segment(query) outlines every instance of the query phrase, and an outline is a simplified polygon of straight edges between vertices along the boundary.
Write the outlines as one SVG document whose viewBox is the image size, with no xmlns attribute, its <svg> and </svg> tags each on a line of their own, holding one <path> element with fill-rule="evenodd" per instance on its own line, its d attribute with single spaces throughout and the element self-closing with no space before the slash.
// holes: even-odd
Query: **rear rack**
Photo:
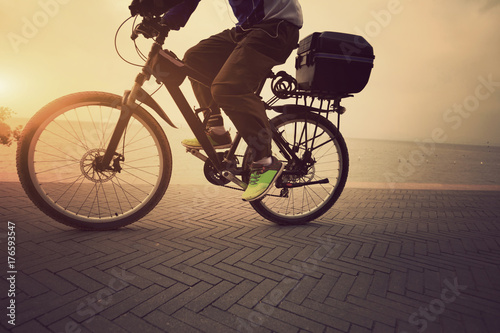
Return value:
<svg viewBox="0 0 500 333">
<path fill-rule="evenodd" d="M 341 106 L 340 103 L 343 98 L 353 97 L 353 95 L 345 93 L 335 93 L 324 91 L 315 91 L 299 90 L 296 79 L 285 71 L 281 71 L 276 74 L 269 75 L 272 79 L 271 88 L 274 96 L 265 103 L 267 109 L 282 113 L 286 113 L 305 112 L 305 111 L 321 113 L 336 112 L 340 115 L 346 111 L 345 107 Z M 295 104 L 282 105 L 278 106 L 273 106 L 279 99 L 291 99 L 295 99 Z"/>
</svg>

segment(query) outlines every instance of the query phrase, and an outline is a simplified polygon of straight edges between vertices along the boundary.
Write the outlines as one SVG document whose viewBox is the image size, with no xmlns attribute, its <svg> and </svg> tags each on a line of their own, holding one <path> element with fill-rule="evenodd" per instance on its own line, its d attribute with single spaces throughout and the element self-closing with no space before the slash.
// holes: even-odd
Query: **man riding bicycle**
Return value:
<svg viewBox="0 0 500 333">
<path fill-rule="evenodd" d="M 301 7 L 297 0 L 228 0 L 238 21 L 236 26 L 203 40 L 186 52 L 183 60 L 189 66 L 203 73 L 213 79 L 211 87 L 207 87 L 193 80 L 191 81 L 194 92 L 201 107 L 211 111 L 205 113 L 205 117 L 209 117 L 207 125 L 207 135 L 215 149 L 226 148 L 232 144 L 229 132 L 225 130 L 220 108 L 227 114 L 253 153 L 253 160 L 249 184 L 242 196 L 243 200 L 250 201 L 262 198 L 268 191 L 282 172 L 284 165 L 273 156 L 271 150 L 271 137 L 269 124 L 264 105 L 255 92 L 259 84 L 268 74 L 273 67 L 285 62 L 297 44 L 299 37 L 299 30 L 303 23 Z M 161 23 L 172 30 L 178 30 L 185 25 L 201 0 L 177 0 L 177 4 L 163 15 Z M 194 149 L 203 149 L 197 139 L 182 140 L 184 146 Z"/>
</svg>

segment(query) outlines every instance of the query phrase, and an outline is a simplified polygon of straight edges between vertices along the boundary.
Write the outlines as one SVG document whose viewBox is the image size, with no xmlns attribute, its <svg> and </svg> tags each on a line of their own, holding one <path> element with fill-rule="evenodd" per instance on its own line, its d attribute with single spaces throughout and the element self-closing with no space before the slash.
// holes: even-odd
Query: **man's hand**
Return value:
<svg viewBox="0 0 500 333">
<path fill-rule="evenodd" d="M 166 35 L 170 29 L 168 27 L 148 18 L 144 18 L 143 22 L 142 22 L 135 27 L 133 33 L 131 37 L 134 41 L 141 33 L 145 38 L 153 38 L 158 36 L 162 31 Z"/>
<path fill-rule="evenodd" d="M 156 17 L 161 15 L 165 13 L 173 7 L 178 4 L 184 0 L 164 0 L 160 1 L 154 0 L 133 0 L 129 7 L 132 16 L 138 15 L 146 17 Z"/>
</svg>

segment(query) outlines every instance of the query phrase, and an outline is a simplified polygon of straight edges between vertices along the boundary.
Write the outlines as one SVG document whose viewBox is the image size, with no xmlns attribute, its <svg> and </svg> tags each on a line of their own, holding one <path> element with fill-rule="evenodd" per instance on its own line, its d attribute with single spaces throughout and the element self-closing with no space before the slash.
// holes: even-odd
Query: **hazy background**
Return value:
<svg viewBox="0 0 500 333">
<path fill-rule="evenodd" d="M 315 31 L 336 31 L 363 35 L 373 45 L 376 57 L 371 79 L 366 89 L 344 103 L 348 110 L 343 117 L 342 130 L 345 137 L 398 140 L 431 140 L 434 129 L 440 129 L 444 142 L 500 146 L 500 0 L 355 0 L 301 0 L 305 22 L 300 34 L 302 38 Z M 0 6 L 0 106 L 10 107 L 21 117 L 30 117 L 41 107 L 56 97 L 73 92 L 87 90 L 100 90 L 121 94 L 130 87 L 139 68 L 124 63 L 115 53 L 113 40 L 117 28 L 129 15 L 128 6 L 131 1 L 76 0 L 2 1 Z M 203 0 L 185 28 L 178 32 L 172 32 L 165 45 L 182 57 L 185 50 L 203 38 L 234 25 L 234 20 L 226 0 Z M 118 35 L 118 48 L 128 60 L 139 62 L 129 38 L 131 26 L 130 20 Z M 157 93 L 157 101 L 164 106 L 172 119 L 181 126 L 184 122 L 165 93 Z M 293 55 L 282 69 L 294 74 Z M 142 52 L 148 52 L 151 42 L 140 42 Z M 153 91 L 156 85 L 148 82 L 146 89 Z"/>
</svg>

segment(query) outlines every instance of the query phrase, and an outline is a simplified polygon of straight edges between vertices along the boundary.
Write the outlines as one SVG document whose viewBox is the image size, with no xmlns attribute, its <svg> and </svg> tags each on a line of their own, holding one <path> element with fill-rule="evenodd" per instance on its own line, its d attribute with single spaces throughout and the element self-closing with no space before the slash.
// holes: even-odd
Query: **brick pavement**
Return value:
<svg viewBox="0 0 500 333">
<path fill-rule="evenodd" d="M 0 272 L 6 277 L 7 221 L 16 222 L 16 325 L 13 329 L 6 320 L 9 285 L 5 278 L 0 281 L 2 318 L 0 329 L 15 332 L 354 332 L 500 332 L 500 192 L 415 190 L 346 189 L 337 204 L 320 219 L 306 226 L 280 227 L 261 218 L 231 190 L 201 185 L 171 185 L 163 201 L 145 218 L 127 228 L 110 232 L 81 232 L 56 223 L 35 209 L 17 183 L 1 183 L 0 187 L 1 247 Z M 206 200 L 213 195 L 220 196 L 215 200 Z"/>
</svg>

